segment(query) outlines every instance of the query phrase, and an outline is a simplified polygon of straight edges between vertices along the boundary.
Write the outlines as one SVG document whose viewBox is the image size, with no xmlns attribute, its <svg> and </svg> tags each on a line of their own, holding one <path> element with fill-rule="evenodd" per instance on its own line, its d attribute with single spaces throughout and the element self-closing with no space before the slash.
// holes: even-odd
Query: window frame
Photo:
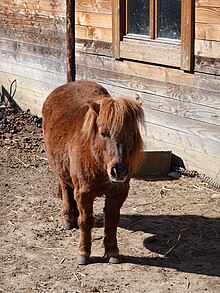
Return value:
<svg viewBox="0 0 220 293">
<path fill-rule="evenodd" d="M 181 0 L 181 40 L 176 40 L 160 38 L 152 39 L 155 35 L 155 31 L 148 37 L 136 35 L 126 35 L 126 6 L 127 0 L 112 0 L 112 49 L 112 54 L 115 59 L 126 59 L 151 63 L 155 64 L 181 68 L 182 70 L 189 71 L 193 71 L 193 62 L 194 50 L 193 46 L 194 36 L 194 10 L 195 1 L 191 0 Z M 150 22 L 154 22 L 153 27 L 157 27 L 155 23 L 154 11 L 155 7 L 150 6 Z"/>
</svg>

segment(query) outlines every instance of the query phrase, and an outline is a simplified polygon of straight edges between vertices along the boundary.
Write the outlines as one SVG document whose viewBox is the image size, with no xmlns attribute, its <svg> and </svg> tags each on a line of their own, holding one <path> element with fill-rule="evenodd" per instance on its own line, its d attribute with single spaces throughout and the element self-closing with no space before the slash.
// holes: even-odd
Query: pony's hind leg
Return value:
<svg viewBox="0 0 220 293">
<path fill-rule="evenodd" d="M 79 213 L 77 207 L 76 201 L 74 199 L 74 192 L 73 188 L 66 184 L 65 182 L 61 181 L 59 187 L 59 196 L 63 201 L 63 205 L 61 214 L 62 220 L 62 224 L 65 229 L 79 228 L 78 227 L 78 219 Z"/>
</svg>

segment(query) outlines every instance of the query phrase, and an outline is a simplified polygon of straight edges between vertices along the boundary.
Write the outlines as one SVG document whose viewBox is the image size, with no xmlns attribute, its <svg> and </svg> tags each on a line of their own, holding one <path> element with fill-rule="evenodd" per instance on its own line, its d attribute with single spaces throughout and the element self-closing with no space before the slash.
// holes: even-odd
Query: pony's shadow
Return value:
<svg viewBox="0 0 220 293">
<path fill-rule="evenodd" d="M 152 266 L 173 268 L 179 271 L 199 274 L 213 276 L 220 276 L 220 219 L 216 218 L 210 218 L 193 215 L 178 215 L 174 216 L 168 215 L 121 215 L 120 227 L 133 231 L 140 231 L 151 234 L 151 235 L 143 240 L 143 248 L 155 253 L 156 256 L 147 257 L 139 256 L 124 256 L 124 262 L 129 263 Z M 97 225 L 102 225 L 102 221 L 98 220 Z M 129 237 L 133 237 L 131 233 Z"/>
</svg>

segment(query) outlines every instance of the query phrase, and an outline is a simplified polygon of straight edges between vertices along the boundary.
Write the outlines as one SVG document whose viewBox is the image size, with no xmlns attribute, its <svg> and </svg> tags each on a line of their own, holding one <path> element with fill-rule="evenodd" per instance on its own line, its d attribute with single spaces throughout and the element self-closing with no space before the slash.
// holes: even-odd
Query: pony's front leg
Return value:
<svg viewBox="0 0 220 293">
<path fill-rule="evenodd" d="M 80 235 L 78 251 L 77 263 L 80 265 L 85 265 L 90 263 L 91 245 L 92 241 L 91 240 L 91 231 L 93 227 L 94 223 L 93 212 L 93 206 L 94 198 L 89 194 L 79 194 L 75 196 L 79 212 L 79 216 L 78 223 L 80 230 Z"/>
<path fill-rule="evenodd" d="M 119 251 L 117 243 L 117 228 L 119 223 L 120 217 L 120 209 L 124 202 L 127 196 L 127 192 L 119 197 L 110 197 L 106 196 L 104 211 L 104 217 L 105 225 L 104 236 L 105 258 L 107 258 L 110 264 L 111 263 L 120 263 L 120 258 Z"/>
</svg>

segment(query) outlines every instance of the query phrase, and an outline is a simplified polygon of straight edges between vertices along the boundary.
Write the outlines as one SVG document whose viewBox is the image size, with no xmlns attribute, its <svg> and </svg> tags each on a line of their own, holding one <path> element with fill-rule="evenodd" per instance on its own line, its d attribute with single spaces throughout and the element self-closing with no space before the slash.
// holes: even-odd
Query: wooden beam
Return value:
<svg viewBox="0 0 220 293">
<path fill-rule="evenodd" d="M 120 11 L 120 0 L 112 0 L 112 57 L 115 58 L 120 58 L 120 43 L 121 34 Z"/>
<path fill-rule="evenodd" d="M 191 0 L 183 0 L 185 1 L 181 1 L 181 69 L 188 71 L 192 71 L 193 69 L 194 45 L 193 47 L 194 33 L 194 7 L 195 1 Z"/>
<path fill-rule="evenodd" d="M 151 39 L 155 39 L 157 36 L 157 29 L 158 25 L 157 20 L 158 22 L 158 18 L 157 14 L 158 10 L 157 7 L 158 9 L 157 0 L 155 5 L 155 0 L 150 0 L 150 37 Z M 156 13 L 156 18 L 155 15 L 155 11 Z"/>
<path fill-rule="evenodd" d="M 176 67 L 180 67 L 180 48 L 179 44 L 171 44 L 161 43 L 159 47 L 157 43 L 149 41 L 143 42 L 134 40 L 130 40 L 128 41 L 124 41 L 120 43 L 120 57 L 132 60 L 136 60 L 167 65 Z"/>
<path fill-rule="evenodd" d="M 67 57 L 67 81 L 70 82 L 75 80 L 75 1 L 71 0 L 66 0 L 66 39 L 67 53 L 66 51 Z"/>
</svg>

